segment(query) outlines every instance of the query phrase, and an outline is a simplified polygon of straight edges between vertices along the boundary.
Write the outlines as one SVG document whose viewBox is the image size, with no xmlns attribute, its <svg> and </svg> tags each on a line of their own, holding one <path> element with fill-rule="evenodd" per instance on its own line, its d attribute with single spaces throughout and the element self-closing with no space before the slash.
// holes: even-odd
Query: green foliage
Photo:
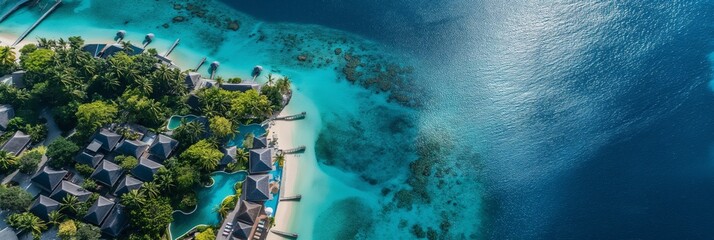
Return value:
<svg viewBox="0 0 714 240">
<path fill-rule="evenodd" d="M 183 210 L 187 210 L 192 209 L 197 205 L 197 198 L 195 194 L 187 194 L 183 196 L 179 204 L 179 208 Z"/>
<path fill-rule="evenodd" d="M 82 204 L 76 196 L 72 195 L 66 195 L 60 202 L 60 210 L 70 214 L 75 214 L 79 213 L 81 208 L 81 204 Z"/>
<path fill-rule="evenodd" d="M 93 173 L 94 169 L 92 166 L 85 164 L 76 164 L 75 168 L 83 177 L 87 178 Z"/>
<path fill-rule="evenodd" d="M 51 225 L 55 226 L 59 225 L 62 220 L 64 217 L 65 216 L 61 213 L 57 211 L 52 211 L 48 213 L 49 222 L 47 222 Z"/>
<path fill-rule="evenodd" d="M 0 47 L 0 76 L 11 73 L 16 67 L 16 66 L 15 62 L 16 58 L 15 54 L 9 46 L 4 46 L 6 47 Z"/>
<path fill-rule="evenodd" d="M 6 151 L 0 150 L 0 173 L 9 173 L 15 170 L 18 166 L 18 161 L 14 154 L 11 153 Z"/>
<path fill-rule="evenodd" d="M 245 148 L 249 149 L 253 148 L 254 143 L 253 143 L 255 136 L 253 133 L 247 133 L 242 143 L 243 148 Z"/>
<path fill-rule="evenodd" d="M 40 163 L 42 157 L 46 152 L 47 148 L 41 145 L 40 147 L 24 152 L 20 157 L 18 161 L 19 163 L 19 172 L 26 174 L 31 174 L 35 172 L 39 163 Z"/>
<path fill-rule="evenodd" d="M 284 167 L 285 157 L 285 155 L 281 153 L 282 154 L 278 154 L 275 158 L 276 163 L 277 162 L 279 167 L 281 168 Z"/>
<path fill-rule="evenodd" d="M 178 157 L 182 161 L 191 163 L 192 165 L 201 169 L 206 172 L 213 171 L 218 166 L 219 162 L 223 155 L 216 147 L 215 145 L 206 140 L 201 140 L 195 144 L 191 146 Z"/>
<path fill-rule="evenodd" d="M 214 240 L 216 239 L 216 235 L 213 229 L 214 228 L 208 228 L 206 229 L 195 236 L 195 240 Z"/>
<path fill-rule="evenodd" d="M 227 79 L 227 82 L 229 83 L 233 83 L 235 84 L 243 82 L 241 81 L 243 80 L 239 77 L 235 77 Z"/>
<path fill-rule="evenodd" d="M 135 209 L 139 208 L 146 203 L 147 200 L 145 196 L 141 191 L 134 189 L 124 194 L 121 199 L 121 203 L 131 209 Z"/>
<path fill-rule="evenodd" d="M 238 199 L 235 195 L 231 195 L 222 200 L 223 201 L 216 207 L 215 211 L 219 214 L 221 218 L 225 218 L 226 215 L 235 208 Z"/>
<path fill-rule="evenodd" d="M 264 118 L 272 113 L 271 101 L 265 96 L 260 94 L 254 90 L 250 90 L 242 93 L 228 91 L 218 88 L 204 88 L 199 91 L 197 95 L 201 103 L 201 110 L 205 116 L 221 116 L 236 122 L 243 119 L 258 118 Z"/>
<path fill-rule="evenodd" d="M 219 141 L 224 139 L 234 133 L 234 128 L 231 122 L 227 119 L 223 117 L 219 116 L 214 116 L 209 119 L 209 127 L 214 137 Z"/>
<path fill-rule="evenodd" d="M 27 71 L 28 79 L 33 80 L 38 80 L 34 78 L 40 78 L 46 76 L 52 68 L 53 58 L 55 56 L 55 52 L 49 49 L 38 49 L 26 54 L 22 55 L 27 57 L 21 58 L 21 65 L 23 69 Z M 34 81 L 26 82 L 25 83 L 28 87 L 34 85 Z"/>
<path fill-rule="evenodd" d="M 149 127 L 159 127 L 167 117 L 169 110 L 159 102 L 142 95 L 137 91 L 126 91 L 122 97 L 122 110 L 126 112 L 126 122 L 137 123 Z"/>
<path fill-rule="evenodd" d="M 73 158 L 80 149 L 76 144 L 64 138 L 59 137 L 55 140 L 49 144 L 46 155 L 50 158 L 48 165 L 54 168 L 59 169 L 64 167 L 71 166 L 74 164 Z"/>
<path fill-rule="evenodd" d="M 179 192 L 184 192 L 191 191 L 193 186 L 199 182 L 200 178 L 200 173 L 196 167 L 193 167 L 189 162 L 184 162 L 175 167 L 171 168 L 172 173 L 171 174 L 174 178 L 172 182 L 176 185 L 175 186 Z"/>
<path fill-rule="evenodd" d="M 116 106 L 102 101 L 93 101 L 95 102 L 80 105 L 77 110 L 76 117 L 78 121 L 77 130 L 77 134 L 83 138 L 87 138 L 93 134 L 97 129 L 112 122 L 116 118 L 117 110 Z"/>
<path fill-rule="evenodd" d="M 183 122 L 179 127 L 174 130 L 173 136 L 180 144 L 180 146 L 190 146 L 197 142 L 202 138 L 205 133 L 205 127 L 203 123 L 199 121 L 193 121 L 189 122 Z"/>
<path fill-rule="evenodd" d="M 0 209 L 12 211 L 17 212 L 23 211 L 29 207 L 32 201 L 32 195 L 23 189 L 19 187 L 15 186 L 8 187 L 0 185 Z"/>
<path fill-rule="evenodd" d="M 170 205 L 168 199 L 164 198 L 156 198 L 145 201 L 146 203 L 136 208 L 132 208 L 129 212 L 131 224 L 134 229 L 145 235 L 153 236 L 155 239 L 159 239 L 164 232 L 169 223 L 173 222 L 173 218 L 172 214 L 173 210 Z"/>
<path fill-rule="evenodd" d="M 85 179 L 85 180 L 82 184 L 82 188 L 84 188 L 90 191 L 95 191 L 97 190 L 99 186 L 98 185 L 94 180 L 90 179 Z"/>
<path fill-rule="evenodd" d="M 78 225 L 76 237 L 77 240 L 99 240 L 101 236 L 101 233 L 99 228 L 93 225 L 84 223 L 79 223 Z"/>
<path fill-rule="evenodd" d="M 47 137 L 48 131 L 47 126 L 43 124 L 31 124 L 27 123 L 24 118 L 20 117 L 13 117 L 8 123 L 7 131 L 11 131 L 12 132 L 17 131 L 21 131 L 29 135 L 33 144 L 37 143 Z"/>
<path fill-rule="evenodd" d="M 75 239 L 75 238 L 77 234 L 77 227 L 74 221 L 72 220 L 67 220 L 59 224 L 58 231 L 58 237 L 63 240 L 70 240 Z"/>
<path fill-rule="evenodd" d="M 77 124 L 77 119 L 75 114 L 77 111 L 80 104 L 76 101 L 72 101 L 66 105 L 59 106 L 53 109 L 52 113 L 57 124 L 60 129 L 64 131 L 68 131 L 74 128 Z"/>
<path fill-rule="evenodd" d="M 122 155 L 115 157 L 115 161 L 118 162 L 122 169 L 129 171 L 138 165 L 138 161 L 135 157 L 131 156 Z"/>
<path fill-rule="evenodd" d="M 6 220 L 9 226 L 21 232 L 30 232 L 33 236 L 34 239 L 40 239 L 42 232 L 46 230 L 47 226 L 45 222 L 38 217 L 28 212 L 21 213 L 14 213 L 9 215 Z"/>
</svg>

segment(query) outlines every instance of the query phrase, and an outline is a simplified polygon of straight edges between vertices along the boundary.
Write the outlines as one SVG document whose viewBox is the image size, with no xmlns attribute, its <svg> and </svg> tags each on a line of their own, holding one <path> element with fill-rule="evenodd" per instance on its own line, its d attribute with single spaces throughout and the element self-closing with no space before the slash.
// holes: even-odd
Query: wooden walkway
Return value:
<svg viewBox="0 0 714 240">
<path fill-rule="evenodd" d="M 12 46 L 16 46 L 18 44 L 34 29 L 62 3 L 62 0 L 56 0 L 55 4 L 50 7 L 39 19 L 22 34 L 12 45 Z"/>
<path fill-rule="evenodd" d="M 31 0 L 20 0 L 7 12 L 0 16 L 0 22 L 1 22 L 11 15 L 13 13 L 18 9 L 29 2 Z"/>
<path fill-rule="evenodd" d="M 293 196 L 289 196 L 283 197 L 278 200 L 282 201 L 299 201 L 301 198 L 302 197 L 301 194 L 300 194 Z"/>
<path fill-rule="evenodd" d="M 281 150 L 283 149 L 278 150 L 279 153 L 284 154 L 290 154 L 301 153 L 305 151 L 306 149 L 306 147 L 304 146 L 300 146 L 296 148 Z"/>
<path fill-rule="evenodd" d="M 303 119 L 306 117 L 306 112 L 301 112 L 303 113 L 293 115 L 285 116 L 274 117 L 273 120 L 284 120 L 289 121 Z"/>
<path fill-rule="evenodd" d="M 199 64 L 197 66 L 193 71 L 198 71 L 204 64 L 207 58 L 205 57 L 203 57 Z"/>
<path fill-rule="evenodd" d="M 285 232 L 284 231 L 280 231 L 275 229 L 271 229 L 270 232 L 271 232 L 278 235 L 288 238 L 296 239 L 298 238 L 298 234 Z"/>
<path fill-rule="evenodd" d="M 180 41 L 180 39 L 177 39 L 172 45 L 167 52 L 162 56 L 167 57 L 168 57 L 179 43 Z"/>
</svg>

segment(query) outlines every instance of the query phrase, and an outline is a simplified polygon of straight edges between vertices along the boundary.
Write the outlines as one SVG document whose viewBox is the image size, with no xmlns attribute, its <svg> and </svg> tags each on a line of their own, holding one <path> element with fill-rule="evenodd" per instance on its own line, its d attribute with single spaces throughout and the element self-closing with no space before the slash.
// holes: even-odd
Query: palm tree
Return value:
<svg viewBox="0 0 714 240">
<path fill-rule="evenodd" d="M 289 93 L 291 86 L 291 81 L 288 77 L 284 77 L 278 80 L 277 79 L 276 85 L 277 89 L 283 94 L 285 94 Z"/>
<path fill-rule="evenodd" d="M 130 41 L 124 41 L 126 42 L 121 42 L 122 47 L 122 51 L 123 51 L 128 54 L 132 54 L 134 51 L 134 50 Z"/>
<path fill-rule="evenodd" d="M 0 64 L 5 65 L 10 65 L 15 63 L 16 57 L 15 52 L 11 50 L 12 49 L 8 46 L 4 47 L 1 47 L 0 50 Z"/>
<path fill-rule="evenodd" d="M 273 85 L 275 79 L 272 75 L 272 73 L 270 73 L 266 76 L 267 80 L 267 85 Z"/>
<path fill-rule="evenodd" d="M 170 191 L 171 190 L 175 187 L 175 185 L 172 178 L 170 174 L 157 174 L 156 177 L 155 181 L 160 189 L 166 192 Z"/>
<path fill-rule="evenodd" d="M 13 214 L 7 217 L 7 221 L 10 226 L 16 229 L 20 232 L 24 232 L 27 231 L 32 233 L 34 239 L 40 239 L 43 231 L 47 229 L 46 223 L 38 217 L 28 212 L 18 214 Z"/>
<path fill-rule="evenodd" d="M 199 164 L 201 168 L 205 171 L 213 171 L 217 167 L 219 163 L 219 159 L 217 158 L 207 158 L 202 160 Z"/>
<path fill-rule="evenodd" d="M 49 223 L 51 225 L 57 226 L 62 220 L 64 216 L 59 212 L 57 211 L 52 211 L 48 214 L 49 220 L 48 224 Z"/>
<path fill-rule="evenodd" d="M 138 190 L 134 189 L 122 195 L 121 202 L 124 205 L 128 207 L 133 208 L 143 205 L 145 202 L 145 198 L 141 191 L 140 193 Z"/>
<path fill-rule="evenodd" d="M 159 189 L 157 184 L 153 182 L 146 182 L 148 183 L 144 183 L 141 189 L 142 189 L 143 193 L 150 198 L 155 198 L 160 195 Z"/>
<path fill-rule="evenodd" d="M 80 207 L 81 202 L 79 200 L 76 196 L 72 195 L 66 195 L 62 200 L 60 204 L 60 210 L 67 211 L 73 214 L 76 214 Z"/>
<path fill-rule="evenodd" d="M 249 152 L 244 150 L 245 149 L 241 148 L 236 150 L 236 156 L 237 162 L 243 165 L 249 161 Z"/>
<path fill-rule="evenodd" d="M 153 91 L 153 85 L 151 81 L 147 78 L 142 76 L 140 76 L 134 80 L 134 84 L 136 89 L 145 96 L 150 96 Z"/>
<path fill-rule="evenodd" d="M 0 150 L 0 172 L 5 172 L 9 170 L 14 168 L 18 163 L 16 156 L 15 155 L 11 153 L 6 151 Z"/>
<path fill-rule="evenodd" d="M 253 140 L 255 136 L 253 133 L 248 133 L 245 137 L 243 143 L 243 147 L 248 149 L 253 148 Z"/>
<path fill-rule="evenodd" d="M 64 49 L 66 47 L 67 43 L 63 38 L 60 38 L 57 42 L 57 46 L 62 49 Z"/>
<path fill-rule="evenodd" d="M 282 168 L 284 165 L 285 159 L 285 155 L 281 153 L 282 154 L 277 155 L 275 158 L 276 162 L 277 160 L 278 166 Z"/>
<path fill-rule="evenodd" d="M 188 142 L 190 143 L 194 143 L 199 141 L 204 134 L 205 132 L 205 128 L 204 124 L 198 121 L 192 121 L 182 125 L 177 130 L 181 131 L 179 135 L 183 135 Z"/>
<path fill-rule="evenodd" d="M 225 218 L 226 215 L 232 210 L 230 206 L 230 202 L 232 201 L 224 201 L 220 203 L 215 210 L 219 214 L 221 218 Z M 224 199 L 227 200 L 229 199 Z"/>
</svg>

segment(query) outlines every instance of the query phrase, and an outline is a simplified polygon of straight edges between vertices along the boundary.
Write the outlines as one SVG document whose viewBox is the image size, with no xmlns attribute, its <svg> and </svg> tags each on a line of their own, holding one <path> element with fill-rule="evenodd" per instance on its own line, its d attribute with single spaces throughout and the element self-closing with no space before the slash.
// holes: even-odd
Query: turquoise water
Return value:
<svg viewBox="0 0 714 240">
<path fill-rule="evenodd" d="M 186 122 L 190 122 L 200 117 L 194 115 L 178 116 L 174 115 L 168 120 L 167 129 L 169 130 L 173 130 L 179 127 L 180 126 L 182 121 L 185 120 Z"/>
<path fill-rule="evenodd" d="M 237 182 L 245 180 L 247 174 L 244 172 L 238 172 L 230 174 L 222 172 L 212 174 L 214 184 L 210 187 L 200 187 L 196 189 L 198 200 L 197 207 L 195 211 L 187 215 L 180 212 L 173 213 L 174 221 L 170 226 L 170 230 L 173 238 L 183 235 L 197 225 L 214 225 L 219 223 L 220 219 L 219 215 L 215 210 L 225 197 L 236 194 L 234 187 Z"/>
<path fill-rule="evenodd" d="M 466 166 L 447 166 L 453 177 L 429 181 L 423 188 L 428 188 L 430 199 L 415 199 L 408 208 L 395 206 L 396 191 L 411 190 L 409 164 L 416 159 L 414 146 L 419 132 L 424 132 L 431 136 L 448 138 L 459 133 L 442 124 L 440 118 L 421 118 L 415 109 L 404 107 L 389 100 L 390 96 L 383 91 L 367 90 L 346 80 L 340 68 L 346 63 L 345 54 L 335 55 L 336 47 L 356 55 L 363 55 L 365 63 L 381 62 L 384 68 L 395 61 L 406 66 L 416 66 L 421 60 L 401 50 L 354 34 L 318 25 L 262 22 L 215 1 L 188 1 L 205 7 L 208 16 L 203 18 L 182 10 L 174 10 L 173 2 L 130 0 L 120 2 L 105 0 L 66 0 L 63 5 L 34 31 L 27 39 L 31 40 L 37 37 L 67 37 L 80 34 L 89 42 L 110 42 L 119 28 L 127 31 L 127 40 L 136 43 L 142 41 L 146 33 L 154 33 L 157 39 L 148 46 L 163 53 L 178 37 L 182 41 L 171 56 L 182 69 L 192 68 L 205 56 L 207 62 L 218 61 L 222 64 L 217 74 L 221 76 L 248 79 L 254 65 L 263 65 L 265 73 L 274 72 L 289 76 L 293 81 L 293 100 L 284 115 L 307 112 L 307 119 L 294 122 L 296 131 L 288 146 L 306 145 L 307 151 L 301 155 L 296 193 L 304 196 L 295 206 L 293 220 L 277 223 L 281 229 L 297 233 L 304 239 L 339 239 L 343 238 L 410 239 L 410 226 L 415 225 L 437 229 L 446 215 L 461 220 L 459 225 L 452 225 L 450 231 L 455 236 L 470 235 L 477 231 L 481 218 L 479 183 L 472 174 L 461 174 L 456 171 L 473 169 L 468 161 Z M 27 7 L 0 24 L 0 36 L 16 37 L 40 15 L 40 9 Z M 186 231 L 198 223 L 217 221 L 217 215 L 207 213 L 196 219 L 178 216 L 171 228 L 174 233 Z M 224 19 L 238 19 L 241 26 L 238 31 L 228 30 L 222 23 Z M 468 206 L 439 204 L 460 197 Z M 214 202 L 213 207 L 225 196 L 211 196 L 200 200 Z M 311 60 L 303 62 L 297 60 L 299 54 L 308 54 Z M 185 16 L 187 21 L 171 22 L 175 16 Z M 236 136 L 231 144 L 239 145 L 243 137 Z M 332 228 L 321 227 L 326 221 L 332 223 Z M 262 75 L 256 80 L 262 83 L 266 81 Z M 439 184 L 454 185 L 446 189 Z M 468 146 L 481 147 L 480 142 Z M 470 157 L 471 152 L 459 153 Z M 440 80 L 434 84 L 446 84 Z"/>
<path fill-rule="evenodd" d="M 246 135 L 250 133 L 254 133 L 254 136 L 259 137 L 263 135 L 267 132 L 265 128 L 258 124 L 251 124 L 247 125 L 240 125 L 237 130 L 239 134 L 235 134 L 232 139 L 228 140 L 227 146 L 231 147 L 233 146 L 242 147 L 243 141 L 244 140 Z"/>
</svg>

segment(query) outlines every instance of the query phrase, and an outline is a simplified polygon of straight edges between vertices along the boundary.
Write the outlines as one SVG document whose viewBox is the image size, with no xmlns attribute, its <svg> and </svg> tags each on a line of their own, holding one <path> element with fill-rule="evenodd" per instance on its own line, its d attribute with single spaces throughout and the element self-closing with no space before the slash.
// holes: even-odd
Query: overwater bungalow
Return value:
<svg viewBox="0 0 714 240">
<path fill-rule="evenodd" d="M 249 171 L 251 174 L 260 173 L 265 173 L 269 172 L 273 170 L 272 163 L 272 153 L 271 149 L 265 148 L 260 149 L 254 149 L 250 150 L 249 157 Z"/>
<path fill-rule="evenodd" d="M 249 175 L 246 179 L 243 185 L 243 193 L 247 201 L 260 202 L 269 200 L 271 195 L 269 190 L 270 174 L 259 174 L 257 175 Z"/>
<path fill-rule="evenodd" d="M 120 180 L 117 185 L 113 193 L 113 195 L 119 197 L 125 193 L 126 193 L 132 190 L 137 190 L 141 188 L 143 184 L 143 182 L 135 178 L 130 175 L 125 175 L 125 177 Z"/>
<path fill-rule="evenodd" d="M 178 145 L 180 143 L 174 139 L 163 134 L 159 134 L 153 142 L 149 148 L 149 153 L 151 154 L 152 158 L 161 162 L 169 158 Z"/>
<path fill-rule="evenodd" d="M 120 235 L 123 230 L 128 226 L 129 220 L 127 214 L 128 214 L 125 210 L 123 205 L 119 204 L 115 204 L 111 211 L 104 221 L 101 225 L 100 228 L 102 232 L 110 236 L 115 238 Z"/>
<path fill-rule="evenodd" d="M 104 221 L 107 217 L 116 203 L 104 197 L 100 196 L 94 204 L 88 209 L 87 214 L 83 218 L 84 221 L 98 226 L 101 226 Z"/>
<path fill-rule="evenodd" d="M 39 195 L 32 203 L 28 211 L 39 217 L 45 221 L 49 221 L 49 213 L 53 211 L 59 211 L 60 207 L 60 203 L 53 199 L 43 195 Z"/>
<path fill-rule="evenodd" d="M 75 161 L 80 164 L 85 164 L 90 166 L 94 168 L 95 167 L 101 162 L 105 155 L 101 153 L 94 153 L 90 151 L 86 150 L 82 150 L 75 158 Z"/>
<path fill-rule="evenodd" d="M 60 184 L 50 195 L 51 198 L 57 201 L 62 201 L 64 197 L 69 196 L 67 195 L 72 195 L 78 198 L 80 202 L 85 202 L 90 198 L 91 192 L 69 181 L 63 180 Z"/>
<path fill-rule="evenodd" d="M 2 146 L 1 150 L 14 154 L 15 156 L 19 156 L 27 147 L 29 147 L 31 140 L 30 136 L 20 131 L 18 131 Z"/>
<path fill-rule="evenodd" d="M 153 161 L 147 158 L 140 158 L 139 163 L 131 172 L 137 178 L 145 182 L 153 181 L 154 176 L 163 165 Z"/>
<path fill-rule="evenodd" d="M 118 145 L 115 151 L 120 154 L 131 156 L 136 157 L 134 158 L 140 159 L 144 153 L 149 148 L 149 144 L 146 143 L 141 141 L 125 139 L 120 143 Z"/>
<path fill-rule="evenodd" d="M 95 171 L 91 174 L 90 178 L 95 180 L 100 183 L 110 188 L 114 186 L 121 177 L 123 175 L 124 171 L 120 166 L 112 162 L 107 160 L 103 160 L 96 166 Z"/>
<path fill-rule="evenodd" d="M 10 119 L 14 118 L 14 116 L 15 116 L 13 107 L 10 105 L 0 105 L 0 132 L 4 131 L 7 129 Z"/>
<path fill-rule="evenodd" d="M 69 172 L 65 170 L 54 170 L 47 166 L 45 166 L 33 176 L 31 178 L 31 182 L 36 186 L 45 192 L 50 193 L 54 191 L 57 186 L 61 183 L 63 179 Z"/>
</svg>

